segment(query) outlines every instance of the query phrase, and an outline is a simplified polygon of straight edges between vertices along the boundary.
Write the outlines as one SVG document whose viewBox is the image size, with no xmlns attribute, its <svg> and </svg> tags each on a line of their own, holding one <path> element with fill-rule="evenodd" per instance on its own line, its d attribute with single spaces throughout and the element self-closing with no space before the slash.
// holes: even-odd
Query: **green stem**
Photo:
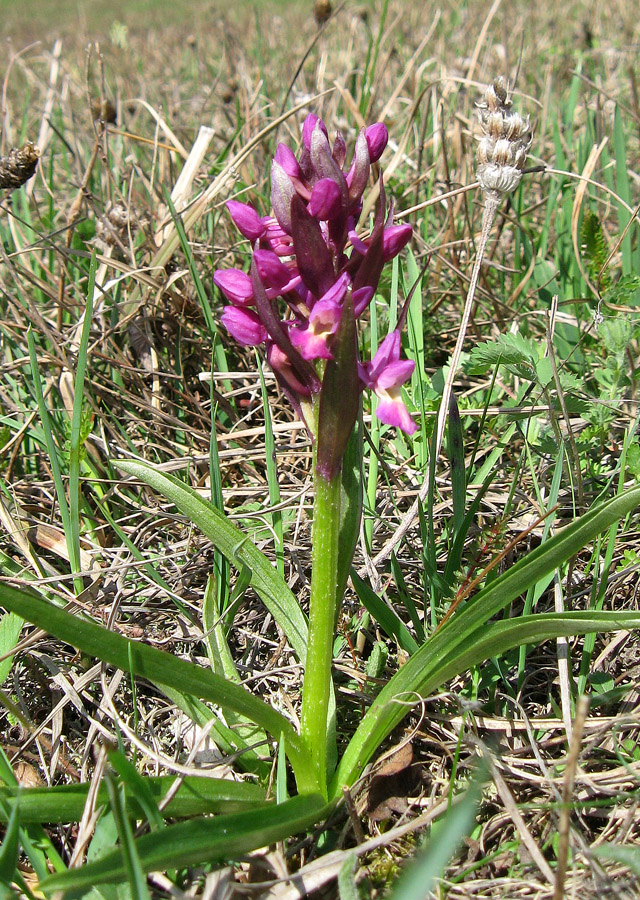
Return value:
<svg viewBox="0 0 640 900">
<path fill-rule="evenodd" d="M 327 757 L 328 715 L 331 687 L 331 671 L 336 613 L 339 547 L 341 480 L 340 471 L 331 480 L 323 477 L 315 470 L 315 495 L 312 534 L 312 572 L 309 623 L 309 640 L 306 659 L 301 720 L 301 737 L 310 755 L 312 769 L 317 781 L 316 789 L 326 798 L 327 792 Z"/>
</svg>

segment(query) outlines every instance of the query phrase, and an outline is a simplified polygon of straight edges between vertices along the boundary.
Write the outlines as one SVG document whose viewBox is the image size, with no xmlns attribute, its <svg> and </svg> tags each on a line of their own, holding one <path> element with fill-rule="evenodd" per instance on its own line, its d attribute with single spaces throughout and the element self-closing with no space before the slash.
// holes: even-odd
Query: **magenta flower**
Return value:
<svg viewBox="0 0 640 900">
<path fill-rule="evenodd" d="M 307 360 L 320 359 L 331 359 L 333 355 L 330 348 L 330 339 L 337 329 L 339 324 L 342 310 L 340 304 L 332 300 L 319 300 L 313 306 L 306 325 L 291 329 L 290 338 L 293 345 L 299 350 L 302 357 Z"/>
<path fill-rule="evenodd" d="M 384 423 L 398 427 L 411 436 L 417 430 L 417 426 L 411 418 L 402 399 L 401 386 L 410 378 L 415 366 L 413 360 L 400 360 L 400 332 L 395 330 L 384 339 L 372 361 L 363 365 L 358 363 L 359 376 L 366 386 L 373 390 L 379 400 L 376 412 L 377 417 Z"/>
<path fill-rule="evenodd" d="M 229 200 L 226 204 L 234 223 L 240 232 L 251 241 L 254 242 L 264 235 L 266 228 L 265 222 L 251 206 L 234 200 Z"/>
<path fill-rule="evenodd" d="M 219 270 L 214 273 L 214 282 L 219 288 L 228 300 L 237 305 L 243 306 L 254 305 L 254 294 L 252 282 L 248 275 L 240 270 L 232 269 Z"/>
<path fill-rule="evenodd" d="M 265 342 L 268 336 L 267 331 L 257 314 L 251 310 L 231 305 L 225 308 L 221 316 L 221 322 L 237 342 L 246 346 L 257 346 Z"/>
</svg>

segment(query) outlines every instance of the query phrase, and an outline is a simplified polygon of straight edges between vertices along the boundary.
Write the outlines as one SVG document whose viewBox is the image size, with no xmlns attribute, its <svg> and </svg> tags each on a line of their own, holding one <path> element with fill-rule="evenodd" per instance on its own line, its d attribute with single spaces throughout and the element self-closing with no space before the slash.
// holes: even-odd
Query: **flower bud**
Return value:
<svg viewBox="0 0 640 900">
<path fill-rule="evenodd" d="M 235 269 L 228 269 L 226 270 L 218 270 L 213 274 L 214 282 L 222 292 L 227 299 L 237 306 L 245 306 L 254 305 L 254 292 L 251 278 L 245 272 Z"/>
<path fill-rule="evenodd" d="M 274 160 L 272 163 L 271 178 L 271 201 L 275 217 L 282 228 L 287 234 L 291 234 L 291 202 L 296 193 L 294 186 L 282 165 Z"/>
<path fill-rule="evenodd" d="M 376 123 L 365 129 L 365 136 L 369 152 L 370 162 L 373 163 L 378 161 L 387 146 L 388 140 L 388 130 L 384 123 Z"/>
<path fill-rule="evenodd" d="M 236 341 L 245 346 L 257 346 L 265 342 L 268 336 L 267 331 L 256 313 L 251 310 L 241 308 L 234 306 L 227 306 L 221 316 L 221 322 Z"/>
<path fill-rule="evenodd" d="M 317 125 L 328 140 L 328 135 L 326 126 L 322 120 L 317 115 L 310 113 L 306 118 L 303 124 L 303 130 L 302 134 L 304 146 L 309 150 L 311 149 L 311 141 L 313 132 Z"/>
<path fill-rule="evenodd" d="M 395 257 L 404 248 L 411 238 L 412 234 L 412 227 L 408 224 L 389 226 L 384 229 L 383 236 L 383 256 L 384 262 L 387 262 Z"/>
<path fill-rule="evenodd" d="M 233 221 L 236 226 L 243 236 L 254 242 L 264 235 L 265 229 L 265 225 L 256 211 L 250 205 L 229 199 L 226 204 Z"/>
<path fill-rule="evenodd" d="M 316 183 L 312 191 L 311 198 L 307 208 L 309 213 L 316 218 L 322 221 L 334 218 L 340 213 L 342 196 L 338 185 L 330 178 L 324 178 Z"/>
<path fill-rule="evenodd" d="M 367 185 L 370 171 L 370 158 L 368 144 L 364 130 L 359 133 L 356 143 L 354 157 L 346 180 L 349 190 L 349 199 L 351 203 L 359 201 Z"/>
<path fill-rule="evenodd" d="M 292 150 L 287 145 L 280 143 L 277 148 L 273 159 L 281 166 L 289 177 L 294 178 L 302 178 L 302 173 L 299 164 Z"/>
<path fill-rule="evenodd" d="M 261 281 L 266 289 L 271 288 L 279 292 L 288 285 L 292 279 L 292 275 L 289 269 L 281 261 L 276 254 L 268 250 L 259 249 L 254 252 L 254 258 Z"/>
</svg>

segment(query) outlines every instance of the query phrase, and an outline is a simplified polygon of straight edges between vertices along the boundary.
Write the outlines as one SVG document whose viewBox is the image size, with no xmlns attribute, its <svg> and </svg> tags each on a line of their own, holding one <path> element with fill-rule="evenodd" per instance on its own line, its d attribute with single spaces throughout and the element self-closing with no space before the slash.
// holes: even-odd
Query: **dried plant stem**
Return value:
<svg viewBox="0 0 640 900">
<path fill-rule="evenodd" d="M 573 733 L 564 775 L 562 795 L 562 806 L 560 812 L 558 828 L 559 838 L 553 900 L 561 900 L 565 896 L 564 892 L 569 846 L 569 840 L 571 809 L 571 803 L 577 767 L 582 745 L 582 738 L 589 708 L 589 699 L 587 695 L 582 695 L 577 704 L 573 727 Z"/>
<path fill-rule="evenodd" d="M 102 139 L 103 125 L 96 134 L 95 140 L 91 155 L 86 167 L 82 181 L 67 215 L 66 224 L 66 235 L 65 244 L 66 252 L 70 249 L 76 224 L 80 216 L 80 212 L 86 193 L 92 171 L 97 159 Z M 61 271 L 58 287 L 57 329 L 61 333 L 63 316 L 66 273 L 64 266 Z"/>
<path fill-rule="evenodd" d="M 503 195 L 497 191 L 487 191 L 480 238 L 475 262 L 468 291 L 456 345 L 451 359 L 450 368 L 445 384 L 437 421 L 437 436 L 435 452 L 437 458 L 441 449 L 448 409 L 453 383 L 460 358 L 473 305 L 478 280 L 490 232 Z M 411 527 L 418 513 L 418 509 L 423 505 L 432 487 L 430 478 L 426 478 L 416 499 L 385 546 L 372 561 L 375 568 L 390 556 L 394 549 Z"/>
<path fill-rule="evenodd" d="M 482 229 L 475 262 L 468 291 L 457 340 L 451 359 L 449 371 L 444 387 L 437 424 L 435 454 L 437 458 L 441 450 L 450 398 L 455 377 L 459 363 L 474 301 L 477 284 L 489 236 L 502 196 L 498 191 L 487 191 L 482 223 Z"/>
</svg>

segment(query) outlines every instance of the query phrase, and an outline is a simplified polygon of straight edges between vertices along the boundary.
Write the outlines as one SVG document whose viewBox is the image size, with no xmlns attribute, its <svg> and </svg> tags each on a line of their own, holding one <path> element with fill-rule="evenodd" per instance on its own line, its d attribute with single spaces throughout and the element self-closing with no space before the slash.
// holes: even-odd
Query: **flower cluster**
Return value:
<svg viewBox="0 0 640 900">
<path fill-rule="evenodd" d="M 355 329 L 348 330 L 346 319 L 357 320 L 367 308 L 377 288 L 383 266 L 403 249 L 411 237 L 411 226 L 393 224 L 391 211 L 387 214 L 383 183 L 380 177 L 380 199 L 372 234 L 362 237 L 356 230 L 372 168 L 384 151 L 389 136 L 382 122 L 360 131 L 351 162 L 346 165 L 347 145 L 339 132 L 331 146 L 325 124 L 313 113 L 303 122 L 302 147 L 298 157 L 285 144 L 279 144 L 271 167 L 271 215 L 261 216 L 252 206 L 232 200 L 226 204 L 237 229 L 252 243 L 253 255 L 250 274 L 234 269 L 215 271 L 214 281 L 230 303 L 220 317 L 230 334 L 243 346 L 265 345 L 268 361 L 281 386 L 312 431 L 307 410 L 322 393 L 330 362 L 340 354 L 343 361 L 350 356 L 337 349 L 340 341 L 353 342 L 353 353 L 340 372 L 346 392 L 352 380 L 358 393 L 367 386 L 379 396 L 378 418 L 411 434 L 417 429 L 401 399 L 401 386 L 410 376 L 415 363 L 400 359 L 400 330 L 388 334 L 372 361 L 361 363 L 357 358 Z"/>
</svg>

